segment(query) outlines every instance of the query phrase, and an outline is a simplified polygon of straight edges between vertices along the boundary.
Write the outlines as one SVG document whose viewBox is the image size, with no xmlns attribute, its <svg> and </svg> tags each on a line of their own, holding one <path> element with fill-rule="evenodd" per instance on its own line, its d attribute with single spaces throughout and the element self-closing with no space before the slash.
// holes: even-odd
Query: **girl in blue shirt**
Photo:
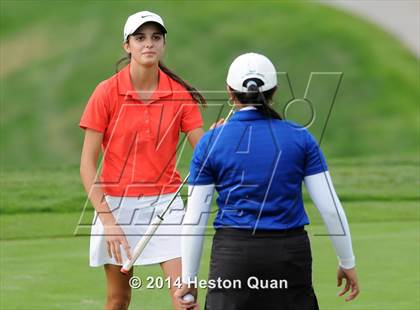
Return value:
<svg viewBox="0 0 420 310">
<path fill-rule="evenodd" d="M 284 120 L 269 104 L 277 88 L 277 73 L 271 61 L 263 55 L 249 53 L 237 57 L 229 68 L 227 83 L 230 100 L 235 104 L 237 111 L 229 122 L 206 133 L 196 146 L 190 168 L 188 207 L 183 227 L 182 248 L 182 286 L 176 293 L 184 309 L 198 308 L 196 301 L 188 302 L 181 299 L 187 292 L 197 297 L 197 287 L 200 281 L 197 277 L 207 222 L 214 190 L 218 192 L 218 210 L 214 223 L 215 232 L 211 255 L 209 278 L 204 286 L 208 288 L 205 308 L 213 310 L 254 309 L 285 309 L 308 310 L 319 309 L 312 285 L 312 260 L 309 240 L 304 227 L 309 221 L 304 209 L 301 186 L 304 182 L 310 196 L 325 222 L 339 261 L 337 276 L 338 286 L 345 278 L 346 284 L 340 295 L 352 290 L 345 300 L 352 300 L 358 295 L 359 290 L 349 228 L 344 211 L 334 190 L 325 159 L 316 141 L 306 128 Z"/>
</svg>

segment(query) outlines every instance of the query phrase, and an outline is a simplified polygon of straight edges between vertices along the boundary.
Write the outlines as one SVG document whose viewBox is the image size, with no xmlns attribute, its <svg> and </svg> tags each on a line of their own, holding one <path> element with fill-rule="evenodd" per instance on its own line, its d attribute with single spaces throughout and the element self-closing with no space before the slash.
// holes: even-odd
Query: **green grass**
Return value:
<svg viewBox="0 0 420 310">
<path fill-rule="evenodd" d="M 417 102 L 419 97 L 418 60 L 387 33 L 364 21 L 328 7 L 306 1 L 250 1 L 239 7 L 235 1 L 206 1 L 201 2 L 167 1 L 117 2 L 79 1 L 76 6 L 70 1 L 1 1 L 1 72 L 0 79 L 2 110 L 2 129 L 1 136 L 2 162 L 7 167 L 40 167 L 77 164 L 82 142 L 82 132 L 77 125 L 87 100 L 97 83 L 113 74 L 115 61 L 122 55 L 121 32 L 127 15 L 142 9 L 154 10 L 162 15 L 169 29 L 165 61 L 169 67 L 203 91 L 221 90 L 223 94 L 206 93 L 210 104 L 221 104 L 213 99 L 225 99 L 225 78 L 228 66 L 234 57 L 246 51 L 261 52 L 271 58 L 279 71 L 279 89 L 274 106 L 281 112 L 292 96 L 285 73 L 287 71 L 296 98 L 302 98 L 311 72 L 343 72 L 343 78 L 322 145 L 329 156 L 343 156 L 414 153 L 418 142 Z M 338 80 L 338 75 L 314 75 L 307 95 L 316 108 L 317 118 L 311 129 L 319 139 Z M 306 106 L 294 104 L 287 116 L 294 120 L 305 121 Z M 203 113 L 207 127 L 217 114 L 217 107 L 212 106 Z M 249 27 L 244 26 L 245 16 L 252 16 Z"/>
</svg>

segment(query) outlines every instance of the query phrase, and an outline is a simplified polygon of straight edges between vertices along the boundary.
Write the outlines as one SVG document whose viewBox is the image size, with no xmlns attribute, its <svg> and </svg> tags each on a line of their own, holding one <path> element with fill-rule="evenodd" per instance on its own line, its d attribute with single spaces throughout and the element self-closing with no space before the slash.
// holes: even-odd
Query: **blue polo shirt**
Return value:
<svg viewBox="0 0 420 310">
<path fill-rule="evenodd" d="M 214 223 L 216 229 L 223 227 L 258 230 L 277 230 L 293 228 L 309 224 L 309 220 L 304 210 L 302 196 L 302 182 L 305 176 L 316 174 L 327 170 L 325 159 L 316 141 L 306 128 L 291 122 L 282 120 L 266 119 L 262 113 L 256 110 L 237 111 L 226 124 L 208 132 L 202 137 L 195 148 L 190 168 L 189 185 L 196 185 L 215 184 L 219 195 L 217 199 L 218 211 Z"/>
</svg>

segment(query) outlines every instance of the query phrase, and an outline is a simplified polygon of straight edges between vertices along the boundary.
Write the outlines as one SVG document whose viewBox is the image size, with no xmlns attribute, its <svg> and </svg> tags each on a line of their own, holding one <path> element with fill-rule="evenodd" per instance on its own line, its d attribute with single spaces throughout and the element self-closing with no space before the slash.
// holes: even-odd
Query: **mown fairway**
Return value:
<svg viewBox="0 0 420 310">
<path fill-rule="evenodd" d="M 335 277 L 336 259 L 328 237 L 315 235 L 326 232 L 314 207 L 308 201 L 306 208 L 313 224 L 309 227 L 314 257 L 314 285 L 318 295 L 321 309 L 372 309 L 407 310 L 416 309 L 419 301 L 419 250 L 418 161 L 407 157 L 400 165 L 390 159 L 380 158 L 354 161 L 348 160 L 331 160 L 329 164 L 335 181 L 335 186 L 341 197 L 350 222 L 362 289 L 362 293 L 356 301 L 346 304 L 336 296 Z M 103 269 L 88 267 L 88 249 L 89 241 L 87 237 L 73 235 L 81 215 L 85 199 L 78 181 L 78 169 L 75 167 L 42 172 L 43 179 L 37 173 L 11 172 L 9 181 L 3 181 L 2 188 L 7 189 L 6 211 L 1 218 L 1 303 L 2 309 L 100 309 L 103 303 L 105 286 Z M 165 290 L 139 289 L 134 291 L 132 309 L 169 309 L 171 303 Z M 206 240 L 201 268 L 200 277 L 207 278 L 211 235 Z M 161 276 L 159 266 L 136 268 L 136 274 L 146 281 L 147 276 Z M 13 197 L 13 192 L 26 189 L 30 193 L 41 192 L 40 196 L 27 197 L 20 205 Z M 28 204 L 46 207 L 38 210 L 21 212 Z M 81 221 L 88 224 L 92 214 L 89 206 Z M 203 302 L 204 290 L 199 294 Z M 89 230 L 79 230 L 80 235 Z M 371 162 L 383 163 L 376 165 Z"/>
<path fill-rule="evenodd" d="M 350 303 L 346 303 L 335 295 L 338 291 L 335 280 L 336 261 L 328 237 L 312 237 L 314 280 L 314 285 L 321 309 L 364 309 L 414 310 L 418 309 L 419 298 L 418 287 L 418 244 L 419 240 L 418 235 L 419 221 L 408 221 L 351 223 L 354 245 L 358 260 L 358 266 L 362 292 L 358 299 Z M 87 267 L 88 238 L 44 238 L 30 240 L 2 241 L 1 267 L 2 287 L 1 309 L 101 309 L 104 301 L 105 281 L 103 270 Z M 132 309 L 146 309 L 155 310 L 170 309 L 170 300 L 166 290 L 139 289 L 133 291 Z M 146 282 L 147 276 L 161 276 L 160 268 L 155 267 L 137 268 L 135 274 L 139 276 Z M 207 238 L 203 257 L 200 278 L 206 278 L 208 268 L 210 244 L 211 238 Z M 310 228 L 311 233 L 322 231 L 324 227 L 317 225 Z M 199 297 L 203 305 L 204 290 Z"/>
</svg>

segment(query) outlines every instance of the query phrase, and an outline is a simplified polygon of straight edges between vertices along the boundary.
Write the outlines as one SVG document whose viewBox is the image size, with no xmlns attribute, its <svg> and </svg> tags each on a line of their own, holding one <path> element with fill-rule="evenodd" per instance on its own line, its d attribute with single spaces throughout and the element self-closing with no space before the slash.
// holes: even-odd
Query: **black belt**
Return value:
<svg viewBox="0 0 420 310">
<path fill-rule="evenodd" d="M 229 228 L 220 228 L 216 229 L 216 234 L 220 235 L 233 236 L 248 236 L 269 237 L 273 237 L 287 235 L 298 235 L 306 232 L 303 225 L 299 227 L 291 228 L 287 229 L 271 230 L 262 230 L 264 229 L 256 230 L 247 229 Z"/>
</svg>

